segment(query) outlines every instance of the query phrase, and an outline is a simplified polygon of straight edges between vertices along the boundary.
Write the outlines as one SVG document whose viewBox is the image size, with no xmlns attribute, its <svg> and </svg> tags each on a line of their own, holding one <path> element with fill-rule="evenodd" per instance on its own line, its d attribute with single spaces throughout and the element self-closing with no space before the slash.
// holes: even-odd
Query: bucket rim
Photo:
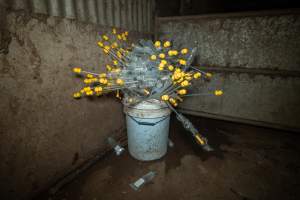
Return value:
<svg viewBox="0 0 300 200">
<path fill-rule="evenodd" d="M 146 110 L 142 108 L 137 108 L 137 104 L 138 105 L 142 103 L 146 102 L 150 104 L 161 104 L 158 106 L 162 106 L 160 108 L 148 109 L 151 110 L 158 110 L 165 109 L 169 108 L 167 104 L 165 102 L 155 99 L 148 99 L 150 100 L 146 100 L 132 106 L 130 105 L 123 105 L 126 107 L 131 109 L 142 110 Z M 164 106 L 163 104 L 164 102 Z"/>
</svg>

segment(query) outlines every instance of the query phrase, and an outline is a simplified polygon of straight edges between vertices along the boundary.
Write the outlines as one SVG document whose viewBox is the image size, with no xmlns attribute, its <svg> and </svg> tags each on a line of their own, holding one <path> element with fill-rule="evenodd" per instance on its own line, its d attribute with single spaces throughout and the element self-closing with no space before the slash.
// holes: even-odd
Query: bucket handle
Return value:
<svg viewBox="0 0 300 200">
<path fill-rule="evenodd" d="M 168 118 L 168 116 L 156 122 L 150 123 L 152 122 L 144 122 L 138 121 L 133 117 L 129 115 L 128 115 L 130 118 L 138 124 L 140 125 L 153 126 L 154 126 L 159 123 L 163 121 Z"/>
</svg>

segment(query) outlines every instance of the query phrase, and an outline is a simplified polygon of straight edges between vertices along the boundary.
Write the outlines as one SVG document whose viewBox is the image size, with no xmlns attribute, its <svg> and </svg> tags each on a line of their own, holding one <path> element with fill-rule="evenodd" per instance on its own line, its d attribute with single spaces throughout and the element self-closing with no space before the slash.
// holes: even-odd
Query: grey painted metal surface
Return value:
<svg viewBox="0 0 300 200">
<path fill-rule="evenodd" d="M 155 22 L 151 20 L 152 13 L 151 15 L 152 12 L 153 14 L 153 8 L 151 3 L 153 2 L 150 0 L 148 0 L 147 5 L 146 13 L 147 19 L 147 31 L 150 31 L 153 23 Z"/>
<path fill-rule="evenodd" d="M 138 30 L 138 17 L 136 17 L 134 16 L 138 16 L 138 0 L 133 0 L 133 30 Z"/>
<path fill-rule="evenodd" d="M 87 19 L 86 15 L 87 9 L 85 2 L 87 1 L 84 0 L 77 0 L 75 1 L 75 5 L 77 16 L 77 18 L 81 21 L 86 21 Z"/>
<path fill-rule="evenodd" d="M 142 14 L 143 12 L 142 17 L 142 24 L 143 22 L 142 30 L 147 30 L 147 20 L 146 22 L 147 18 L 147 10 L 146 12 L 147 6 L 147 1 L 144 1 L 146 2 L 142 4 Z"/>
<path fill-rule="evenodd" d="M 61 10 L 61 6 L 59 5 L 61 1 L 59 0 L 51 0 L 48 5 L 49 7 L 49 14 L 52 16 L 60 16 L 62 15 Z"/>
<path fill-rule="evenodd" d="M 104 0 L 97 0 L 97 7 L 98 23 L 101 25 L 105 25 L 105 6 L 104 2 L 105 4 Z"/>
<path fill-rule="evenodd" d="M 144 32 L 153 33 L 154 15 L 153 9 L 154 7 L 154 0 L 14 0 L 10 1 L 7 1 L 10 6 L 13 10 L 25 10 L 39 14 L 46 14 L 52 16 L 64 17 L 72 19 L 78 19 L 79 21 L 102 25 L 105 26 L 112 26 L 132 30 Z"/>
<path fill-rule="evenodd" d="M 140 31 L 142 30 L 143 20 L 142 4 L 142 2 L 138 0 L 137 3 L 137 9 L 138 13 L 137 11 L 138 15 L 137 19 L 138 23 L 138 29 L 136 30 Z"/>
<path fill-rule="evenodd" d="M 128 7 L 129 1 L 127 4 L 126 0 L 120 0 L 120 16 L 121 14 L 120 18 L 122 23 L 121 23 L 120 27 L 124 28 L 125 30 L 128 26 L 128 20 L 127 16 L 128 12 Z"/>
<path fill-rule="evenodd" d="M 116 27 L 120 27 L 121 23 L 121 18 L 120 20 L 121 16 L 120 5 L 120 1 L 118 0 L 113 0 L 113 6 L 114 20 L 114 24 Z"/>
<path fill-rule="evenodd" d="M 29 10 L 29 6 L 28 2 L 19 0 L 14 0 L 12 4 L 12 8 L 16 10 Z"/>
<path fill-rule="evenodd" d="M 63 2 L 63 6 L 64 16 L 67 18 L 73 19 L 77 17 L 76 16 L 75 5 L 74 0 L 64 0 Z"/>
<path fill-rule="evenodd" d="M 47 1 L 45 0 L 33 0 L 31 1 L 32 7 L 32 9 L 34 13 L 45 14 L 47 14 Z"/>
<path fill-rule="evenodd" d="M 86 1 L 87 3 L 87 11 L 88 17 L 87 17 L 89 22 L 96 24 L 98 23 L 97 9 L 96 6 L 96 0 L 88 0 Z"/>
<path fill-rule="evenodd" d="M 127 0 L 127 18 L 128 26 L 129 30 L 133 30 L 133 0 Z"/>
<path fill-rule="evenodd" d="M 106 21 L 108 26 L 113 26 L 114 24 L 114 20 L 113 5 L 113 1 L 111 0 L 106 0 Z"/>
<path fill-rule="evenodd" d="M 198 46 L 199 52 L 196 63 L 202 70 L 206 68 L 216 76 L 204 87 L 194 86 L 191 93 L 201 91 L 205 92 L 215 88 L 224 90 L 224 95 L 220 97 L 212 96 L 189 97 L 179 106 L 185 112 L 202 116 L 249 123 L 292 130 L 300 130 L 300 44 L 300 10 L 277 11 L 272 11 L 269 15 L 264 12 L 198 16 L 167 18 L 159 18 L 158 37 L 162 39 L 173 39 L 176 45 L 189 47 Z"/>
</svg>

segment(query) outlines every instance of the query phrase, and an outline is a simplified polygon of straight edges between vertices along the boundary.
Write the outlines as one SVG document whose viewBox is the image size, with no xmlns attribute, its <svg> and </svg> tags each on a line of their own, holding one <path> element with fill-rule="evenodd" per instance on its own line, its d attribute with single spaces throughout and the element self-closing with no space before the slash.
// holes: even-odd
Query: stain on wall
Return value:
<svg viewBox="0 0 300 200">
<path fill-rule="evenodd" d="M 210 96 L 188 97 L 180 106 L 184 111 L 198 115 L 268 126 L 293 130 L 300 129 L 300 114 L 299 104 L 300 100 L 300 56 L 300 10 L 288 10 L 284 11 L 234 13 L 183 17 L 158 18 L 158 30 L 157 37 L 163 40 L 169 39 L 174 40 L 175 47 L 198 47 L 198 53 L 194 65 L 215 73 L 215 77 L 210 82 L 203 85 L 196 83 L 190 93 L 211 91 L 215 89 L 223 89 L 225 94 L 221 97 Z"/>
<path fill-rule="evenodd" d="M 105 141 L 107 136 L 112 134 L 119 138 L 124 132 L 124 120 L 121 103 L 113 96 L 104 96 L 100 98 L 86 98 L 79 100 L 74 100 L 71 95 L 83 86 L 81 81 L 72 74 L 71 66 L 82 66 L 92 71 L 104 70 L 107 59 L 97 45 L 98 32 L 108 32 L 110 28 L 83 23 L 73 20 L 27 13 L 22 11 L 10 11 L 6 13 L 6 9 L 0 6 L 2 12 L 1 17 L 0 88 L 0 108 L 1 112 L 0 119 L 0 189 L 1 199 L 28 199 L 47 187 L 61 177 L 107 147 Z M 136 31 L 132 37 L 133 40 L 147 36 Z"/>
</svg>

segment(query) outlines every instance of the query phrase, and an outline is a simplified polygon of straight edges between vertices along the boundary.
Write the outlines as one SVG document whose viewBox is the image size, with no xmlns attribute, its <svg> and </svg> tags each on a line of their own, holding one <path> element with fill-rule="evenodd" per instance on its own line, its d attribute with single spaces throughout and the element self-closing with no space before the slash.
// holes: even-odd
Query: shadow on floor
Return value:
<svg viewBox="0 0 300 200">
<path fill-rule="evenodd" d="M 37 199 L 58 200 L 64 199 L 77 200 L 126 199 L 130 200 L 135 199 L 147 200 L 160 199 L 203 199 L 207 200 L 218 199 L 256 200 L 263 199 L 300 199 L 300 156 L 299 137 L 296 133 L 292 133 L 252 126 L 189 116 L 192 121 L 209 140 L 210 144 L 215 148 L 215 152 L 209 153 L 202 151 L 174 117 L 171 121 L 170 137 L 176 146 L 169 148 L 166 156 L 159 160 L 150 162 L 143 162 L 133 159 L 127 152 L 119 157 L 111 153 L 81 175 L 74 181 L 67 185 L 54 196 L 45 195 Z M 138 191 L 133 191 L 128 185 L 151 170 L 157 171 L 157 175 L 150 184 L 146 185 Z"/>
</svg>

